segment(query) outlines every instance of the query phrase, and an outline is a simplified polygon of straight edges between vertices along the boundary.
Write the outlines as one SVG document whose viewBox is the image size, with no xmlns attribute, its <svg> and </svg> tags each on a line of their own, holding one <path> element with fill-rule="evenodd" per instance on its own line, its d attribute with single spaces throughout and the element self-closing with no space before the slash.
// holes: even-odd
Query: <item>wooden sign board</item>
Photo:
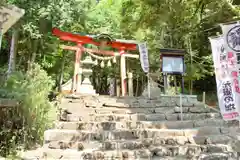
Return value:
<svg viewBox="0 0 240 160">
<path fill-rule="evenodd" d="M 185 51 L 184 50 L 176 49 L 160 49 L 161 55 L 161 69 L 163 73 L 170 74 L 183 74 L 185 71 L 184 59 L 184 55 Z"/>
<path fill-rule="evenodd" d="M 12 5 L 8 5 L 0 7 L 0 24 L 2 29 L 1 32 L 3 34 L 12 26 L 23 16 L 25 12 L 24 10 Z"/>
</svg>

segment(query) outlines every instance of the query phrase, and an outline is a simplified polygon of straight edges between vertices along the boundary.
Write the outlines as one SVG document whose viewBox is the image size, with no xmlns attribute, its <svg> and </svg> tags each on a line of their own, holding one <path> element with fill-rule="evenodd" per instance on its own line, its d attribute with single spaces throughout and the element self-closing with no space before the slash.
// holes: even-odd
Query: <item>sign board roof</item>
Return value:
<svg viewBox="0 0 240 160">
<path fill-rule="evenodd" d="M 181 49 L 170 49 L 166 48 L 164 49 L 160 49 L 160 53 L 163 55 L 178 55 L 181 56 L 179 55 L 183 56 L 185 52 L 185 50 Z"/>
<path fill-rule="evenodd" d="M 0 7 L 0 24 L 2 24 L 2 32 L 3 34 L 12 26 L 23 16 L 25 12 L 24 10 L 17 7 L 13 5 L 8 5 Z"/>
</svg>

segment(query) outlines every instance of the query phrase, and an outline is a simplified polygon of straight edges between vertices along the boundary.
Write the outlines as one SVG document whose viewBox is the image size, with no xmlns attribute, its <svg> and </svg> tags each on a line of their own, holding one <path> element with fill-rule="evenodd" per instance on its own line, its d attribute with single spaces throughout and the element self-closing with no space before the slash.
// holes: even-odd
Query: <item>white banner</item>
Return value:
<svg viewBox="0 0 240 160">
<path fill-rule="evenodd" d="M 240 25 L 237 21 L 236 23 L 228 24 L 222 24 L 221 26 L 223 34 L 224 41 L 224 45 L 227 51 L 227 52 L 231 52 L 238 53 L 240 52 Z"/>
<path fill-rule="evenodd" d="M 223 24 L 221 25 L 222 29 L 224 42 L 224 46 L 226 50 L 228 59 L 228 66 L 231 71 L 231 77 L 233 80 L 233 84 L 234 88 L 233 92 L 235 93 L 235 98 L 236 102 L 235 104 L 238 110 L 240 110 L 240 89 L 239 84 L 240 72 L 240 26 L 239 22 L 234 22 L 236 23 L 228 24 Z"/>
<path fill-rule="evenodd" d="M 140 55 L 140 60 L 142 68 L 145 73 L 149 72 L 149 66 L 148 53 L 147 44 L 145 43 L 140 43 L 142 44 L 138 44 Z"/>
<path fill-rule="evenodd" d="M 239 109 L 237 103 L 239 99 L 238 97 L 239 97 L 235 90 L 235 86 L 234 85 L 235 81 L 233 76 L 236 72 L 233 72 L 233 68 L 231 66 L 232 58 L 226 51 L 224 45 L 224 40 L 223 36 L 219 36 L 221 37 L 213 38 L 209 38 L 210 40 L 212 51 L 214 65 L 216 78 L 217 90 L 218 99 L 219 105 L 220 110 L 224 120 L 233 120 L 238 119 L 239 115 Z"/>
</svg>

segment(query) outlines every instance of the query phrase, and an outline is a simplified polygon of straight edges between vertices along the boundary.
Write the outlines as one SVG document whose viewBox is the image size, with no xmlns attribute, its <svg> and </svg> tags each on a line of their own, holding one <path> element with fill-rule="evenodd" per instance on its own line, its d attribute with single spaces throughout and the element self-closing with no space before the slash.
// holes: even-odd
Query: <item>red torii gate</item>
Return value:
<svg viewBox="0 0 240 160">
<path fill-rule="evenodd" d="M 137 43 L 121 40 L 119 40 L 111 41 L 104 45 L 117 49 L 119 52 L 108 51 L 104 50 L 91 49 L 82 47 L 85 44 L 92 44 L 97 46 L 101 46 L 102 44 L 101 42 L 97 42 L 93 37 L 86 35 L 83 36 L 81 35 L 68 32 L 61 31 L 60 29 L 54 28 L 53 27 L 52 34 L 56 36 L 60 39 L 64 41 L 68 41 L 73 42 L 77 44 L 76 46 L 70 46 L 62 45 L 61 48 L 63 49 L 76 51 L 75 54 L 75 66 L 73 79 L 73 83 L 72 87 L 71 92 L 74 93 L 74 91 L 78 92 L 78 76 L 80 64 L 80 61 L 82 54 L 84 51 L 92 53 L 108 55 L 113 56 L 120 56 L 121 58 L 121 82 L 122 96 L 126 96 L 126 66 L 125 57 L 139 58 L 139 55 L 129 54 L 126 53 L 127 50 L 134 51 L 132 50 L 137 50 Z"/>
</svg>

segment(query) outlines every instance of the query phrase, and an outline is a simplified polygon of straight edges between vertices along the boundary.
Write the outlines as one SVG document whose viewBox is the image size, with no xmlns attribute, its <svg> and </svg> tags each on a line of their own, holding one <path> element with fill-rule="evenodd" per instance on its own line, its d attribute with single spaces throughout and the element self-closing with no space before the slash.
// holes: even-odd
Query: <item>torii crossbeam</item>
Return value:
<svg viewBox="0 0 240 160">
<path fill-rule="evenodd" d="M 75 52 L 75 66 L 73 79 L 73 83 L 71 91 L 73 93 L 74 91 L 78 92 L 78 83 L 77 79 L 80 65 L 80 61 L 82 54 L 84 51 L 97 54 L 102 54 L 110 56 L 120 56 L 121 60 L 121 84 L 122 96 L 126 96 L 126 90 L 127 92 L 126 85 L 126 66 L 125 57 L 135 58 L 139 58 L 139 55 L 129 54 L 125 52 L 129 50 L 131 51 L 136 50 L 137 50 L 137 42 L 135 41 L 119 40 L 112 40 L 104 45 L 109 46 L 115 49 L 119 50 L 119 52 L 108 51 L 104 50 L 91 49 L 82 47 L 85 44 L 92 44 L 98 46 L 102 46 L 101 42 L 96 41 L 96 36 L 84 35 L 76 34 L 68 32 L 61 31 L 60 29 L 55 28 L 52 30 L 52 34 L 56 36 L 60 39 L 64 41 L 68 41 L 76 43 L 76 46 L 69 46 L 63 45 L 59 46 L 63 49 L 76 51 Z"/>
</svg>

